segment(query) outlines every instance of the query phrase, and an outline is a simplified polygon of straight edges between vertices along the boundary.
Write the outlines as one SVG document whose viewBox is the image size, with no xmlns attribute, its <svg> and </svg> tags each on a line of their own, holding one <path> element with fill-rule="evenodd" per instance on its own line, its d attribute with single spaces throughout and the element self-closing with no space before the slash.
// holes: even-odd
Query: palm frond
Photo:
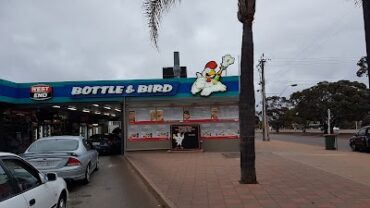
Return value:
<svg viewBox="0 0 370 208">
<path fill-rule="evenodd" d="M 172 5 L 173 5 L 177 2 L 179 2 L 182 0 L 144 0 L 144 4 L 143 5 L 145 12 L 146 17 L 148 22 L 148 26 L 150 31 L 150 37 L 155 47 L 158 48 L 158 41 L 160 24 L 163 13 L 168 11 Z"/>
</svg>

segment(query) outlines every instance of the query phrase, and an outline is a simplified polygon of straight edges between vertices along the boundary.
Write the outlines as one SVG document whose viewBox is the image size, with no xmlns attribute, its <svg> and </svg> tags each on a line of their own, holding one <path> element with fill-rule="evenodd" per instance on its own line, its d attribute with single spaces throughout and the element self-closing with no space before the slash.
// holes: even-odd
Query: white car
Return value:
<svg viewBox="0 0 370 208">
<path fill-rule="evenodd" d="M 64 180 L 56 175 L 55 173 L 50 173 L 44 174 L 39 171 L 20 157 L 16 155 L 9 153 L 0 152 L 0 208 L 49 208 L 53 207 L 60 208 L 67 208 L 66 204 L 68 196 L 67 186 Z"/>
</svg>

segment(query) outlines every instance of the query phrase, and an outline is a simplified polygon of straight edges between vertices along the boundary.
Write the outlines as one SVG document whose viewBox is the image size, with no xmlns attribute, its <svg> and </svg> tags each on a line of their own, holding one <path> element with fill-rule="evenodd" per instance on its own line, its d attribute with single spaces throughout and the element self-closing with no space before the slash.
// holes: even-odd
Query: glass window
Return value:
<svg viewBox="0 0 370 208">
<path fill-rule="evenodd" d="M 365 136 L 366 134 L 366 128 L 362 129 L 360 129 L 358 135 L 361 136 Z"/>
<path fill-rule="evenodd" d="M 77 150 L 79 142 L 77 140 L 67 139 L 54 139 L 42 140 L 42 139 L 33 143 L 30 147 L 28 151 L 31 152 L 46 152 L 65 151 L 72 151 Z"/>
<path fill-rule="evenodd" d="M 11 183 L 10 179 L 6 173 L 5 173 L 4 169 L 0 166 L 0 202 L 13 196 L 17 193 Z"/>
<path fill-rule="evenodd" d="M 220 106 L 218 107 L 219 111 L 218 113 L 219 115 L 218 117 L 221 119 L 238 119 L 239 117 L 239 110 L 238 106 L 230 105 L 232 106 Z"/>
<path fill-rule="evenodd" d="M 35 187 L 36 187 L 41 184 L 37 171 L 33 169 L 22 161 L 15 159 L 4 159 L 3 161 L 8 170 L 9 170 L 15 179 L 18 186 L 22 192 L 26 191 Z"/>
<path fill-rule="evenodd" d="M 202 107 L 188 107 L 184 108 L 184 120 L 209 119 L 211 118 L 211 110 L 210 106 L 206 106 Z"/>
<path fill-rule="evenodd" d="M 83 143 L 83 144 L 86 149 L 87 150 L 91 150 L 91 146 L 90 145 L 87 141 L 87 140 L 84 139 L 82 143 Z"/>
</svg>

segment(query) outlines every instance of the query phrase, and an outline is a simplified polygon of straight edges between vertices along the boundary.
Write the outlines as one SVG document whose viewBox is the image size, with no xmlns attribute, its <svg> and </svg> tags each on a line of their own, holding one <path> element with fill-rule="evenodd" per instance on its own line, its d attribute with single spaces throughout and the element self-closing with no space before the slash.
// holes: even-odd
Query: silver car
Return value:
<svg viewBox="0 0 370 208">
<path fill-rule="evenodd" d="M 42 138 L 32 143 L 28 148 L 23 155 L 23 158 L 34 166 L 43 173 L 51 172 L 55 172 L 58 176 L 63 178 L 66 180 L 83 180 L 86 184 L 90 182 L 90 177 L 92 172 L 98 169 L 98 152 L 90 148 L 90 147 L 82 137 L 74 136 L 55 136 L 49 137 Z"/>
</svg>

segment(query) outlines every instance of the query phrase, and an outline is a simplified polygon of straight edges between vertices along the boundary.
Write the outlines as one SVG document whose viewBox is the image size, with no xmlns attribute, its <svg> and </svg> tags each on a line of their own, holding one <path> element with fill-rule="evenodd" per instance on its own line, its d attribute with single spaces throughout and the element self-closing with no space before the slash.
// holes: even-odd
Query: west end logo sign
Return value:
<svg viewBox="0 0 370 208">
<path fill-rule="evenodd" d="M 138 84 L 118 85 L 120 84 L 110 85 L 81 85 L 69 86 L 72 98 L 95 97 L 112 97 L 135 96 L 171 96 L 176 95 L 179 83 L 175 82 L 170 82 L 168 83 Z"/>
<path fill-rule="evenodd" d="M 53 88 L 51 86 L 42 84 L 38 84 L 30 87 L 30 98 L 34 100 L 40 101 L 44 100 L 48 100 L 48 99 L 52 98 L 52 94 Z"/>
</svg>

